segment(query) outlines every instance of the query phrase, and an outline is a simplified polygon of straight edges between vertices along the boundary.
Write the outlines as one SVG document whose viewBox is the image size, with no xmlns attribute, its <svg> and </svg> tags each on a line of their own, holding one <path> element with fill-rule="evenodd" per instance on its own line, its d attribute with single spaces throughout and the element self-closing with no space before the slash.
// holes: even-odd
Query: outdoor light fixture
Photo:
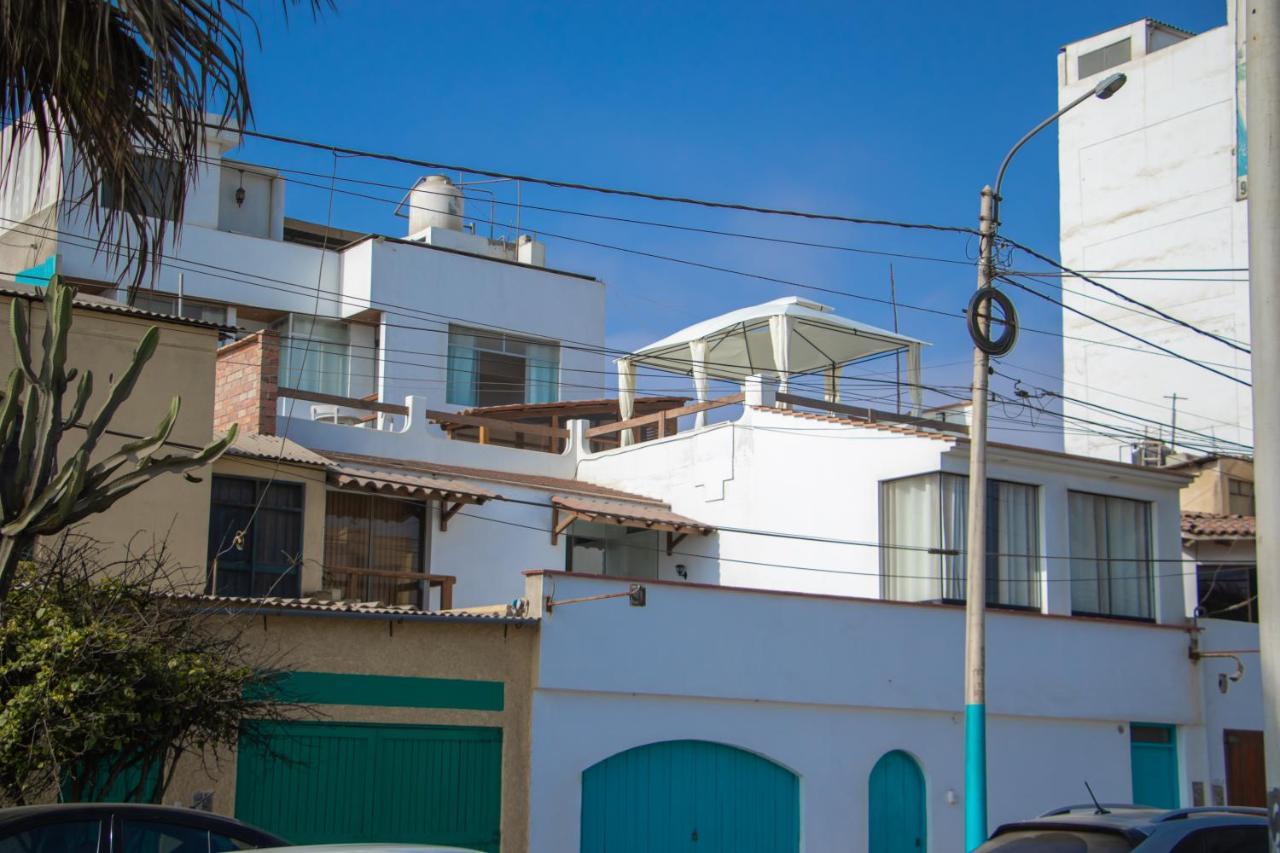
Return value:
<svg viewBox="0 0 1280 853">
<path fill-rule="evenodd" d="M 1110 97 L 1123 87 L 1127 80 L 1126 74 L 1118 73 L 1109 76 L 1098 83 L 1094 89 L 1093 94 L 1100 99 L 1106 99 Z"/>
<path fill-rule="evenodd" d="M 243 186 L 244 170 L 239 170 L 240 184 L 236 190 L 234 195 L 235 201 L 238 207 L 242 206 L 246 197 L 246 191 Z M 1107 97 L 1104 95 L 1100 95 L 1100 97 Z"/>
</svg>

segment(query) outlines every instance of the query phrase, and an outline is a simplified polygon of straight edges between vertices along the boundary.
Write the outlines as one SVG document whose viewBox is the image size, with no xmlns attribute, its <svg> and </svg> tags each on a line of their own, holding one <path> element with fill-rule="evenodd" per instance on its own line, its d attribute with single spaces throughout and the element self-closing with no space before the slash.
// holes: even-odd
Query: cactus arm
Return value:
<svg viewBox="0 0 1280 853">
<path fill-rule="evenodd" d="M 159 332 L 157 327 L 152 326 L 147 329 L 134 352 L 130 363 L 118 381 L 113 384 L 107 398 L 100 409 L 87 426 L 84 446 L 92 450 L 118 410 L 132 392 L 142 371 L 146 364 L 154 354 L 158 344 Z"/>
<path fill-rule="evenodd" d="M 62 426 L 64 431 L 69 429 L 76 425 L 82 416 L 92 395 L 93 387 L 93 372 L 87 370 L 81 375 L 76 391 L 76 396 L 71 409 L 64 421 Z M 72 375 L 69 371 L 68 378 Z"/>
<path fill-rule="evenodd" d="M 17 363 L 27 382 L 31 384 L 37 384 L 38 379 L 31 365 L 30 351 L 29 308 L 25 299 L 15 298 L 11 302 L 10 318 L 11 322 L 10 329 Z"/>
</svg>

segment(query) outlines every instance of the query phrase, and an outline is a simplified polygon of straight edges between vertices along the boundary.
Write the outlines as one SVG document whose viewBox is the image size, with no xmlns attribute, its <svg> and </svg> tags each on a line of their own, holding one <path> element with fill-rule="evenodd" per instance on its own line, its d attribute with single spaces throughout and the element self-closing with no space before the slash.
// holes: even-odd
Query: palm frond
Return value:
<svg viewBox="0 0 1280 853">
<path fill-rule="evenodd" d="M 85 211 L 97 237 L 97 251 L 119 255 L 121 283 L 128 279 L 130 296 L 157 268 L 165 244 L 178 230 L 187 192 L 205 153 L 206 133 L 246 127 L 253 115 L 244 58 L 244 29 L 257 36 L 256 24 L 240 0 L 0 0 L 0 125 L 12 126 L 15 143 L 2 155 L 0 181 L 8 180 L 22 148 L 38 145 L 42 176 L 52 164 L 76 179 L 71 186 L 72 202 Z M 283 0 L 285 8 L 306 1 L 314 14 L 333 5 L 331 0 Z"/>
</svg>

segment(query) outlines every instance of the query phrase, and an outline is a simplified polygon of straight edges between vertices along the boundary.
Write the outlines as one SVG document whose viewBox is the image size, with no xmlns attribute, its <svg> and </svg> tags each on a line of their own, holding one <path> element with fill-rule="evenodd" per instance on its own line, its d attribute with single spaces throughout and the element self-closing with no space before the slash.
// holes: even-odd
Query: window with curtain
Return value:
<svg viewBox="0 0 1280 853">
<path fill-rule="evenodd" d="M 500 332 L 451 326 L 449 333 L 446 400 L 449 404 L 476 407 L 523 403 L 550 403 L 559 400 L 559 344 L 534 341 Z"/>
<path fill-rule="evenodd" d="M 218 595 L 295 597 L 299 595 L 302 555 L 303 491 L 302 484 L 215 475 L 212 479 L 209 539 L 209 577 L 207 587 Z M 242 542 L 235 541 L 239 530 L 245 531 Z"/>
<path fill-rule="evenodd" d="M 403 575 L 425 574 L 426 538 L 428 534 L 427 504 L 355 492 L 330 491 L 326 498 L 325 559 L 326 586 L 331 583 L 341 588 L 345 598 L 424 607 L 424 583 Z"/>
<path fill-rule="evenodd" d="M 1150 504 L 1144 501 L 1080 492 L 1069 492 L 1069 519 L 1072 608 L 1075 613 L 1145 619 L 1152 619 L 1152 576 Z"/>
<path fill-rule="evenodd" d="M 909 601 L 964 601 L 966 582 L 965 553 L 967 545 L 967 477 L 941 472 L 881 483 L 881 558 L 883 594 L 886 598 Z M 1041 599 L 1038 491 L 1035 486 L 988 479 L 986 580 L 988 604 L 1039 609 Z"/>
<path fill-rule="evenodd" d="M 348 396 L 350 373 L 350 338 L 347 324 L 341 321 L 291 313 L 281 324 L 280 386 L 341 396 Z"/>
</svg>

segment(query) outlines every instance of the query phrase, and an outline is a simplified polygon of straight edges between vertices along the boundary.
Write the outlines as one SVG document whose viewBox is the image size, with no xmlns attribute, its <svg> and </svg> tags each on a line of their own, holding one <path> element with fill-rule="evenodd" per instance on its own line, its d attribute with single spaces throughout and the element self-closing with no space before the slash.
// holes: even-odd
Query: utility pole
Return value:
<svg viewBox="0 0 1280 853">
<path fill-rule="evenodd" d="M 1280 850 L 1277 815 L 1280 808 L 1280 374 L 1280 179 L 1280 10 L 1274 0 L 1252 0 L 1246 4 L 1246 125 L 1249 143 L 1248 183 L 1250 318 L 1256 519 L 1260 666 L 1264 707 L 1264 746 L 1272 851 Z"/>
<path fill-rule="evenodd" d="M 1170 395 L 1164 395 L 1164 399 L 1171 399 L 1171 419 L 1170 448 L 1170 453 L 1176 453 L 1177 406 L 1179 400 L 1187 401 L 1189 398 L 1179 396 L 1176 391 Z"/>
<path fill-rule="evenodd" d="M 987 412 L 990 357 L 1008 354 L 1016 340 L 1017 323 L 1012 302 L 995 288 L 994 248 L 999 224 L 1000 189 L 1010 161 L 1025 143 L 1068 111 L 1093 97 L 1108 99 L 1125 84 L 1127 77 L 1119 73 L 1110 75 L 1034 127 L 1014 144 L 1001 162 L 994 185 L 982 188 L 979 223 L 980 241 L 976 292 L 968 307 L 969 332 L 975 344 L 969 436 L 968 514 L 966 547 L 965 666 L 965 851 L 973 851 L 987 840 L 986 701 L 985 670 Z M 991 336 L 994 305 L 1003 309 L 1005 330 L 997 339 Z"/>
</svg>

